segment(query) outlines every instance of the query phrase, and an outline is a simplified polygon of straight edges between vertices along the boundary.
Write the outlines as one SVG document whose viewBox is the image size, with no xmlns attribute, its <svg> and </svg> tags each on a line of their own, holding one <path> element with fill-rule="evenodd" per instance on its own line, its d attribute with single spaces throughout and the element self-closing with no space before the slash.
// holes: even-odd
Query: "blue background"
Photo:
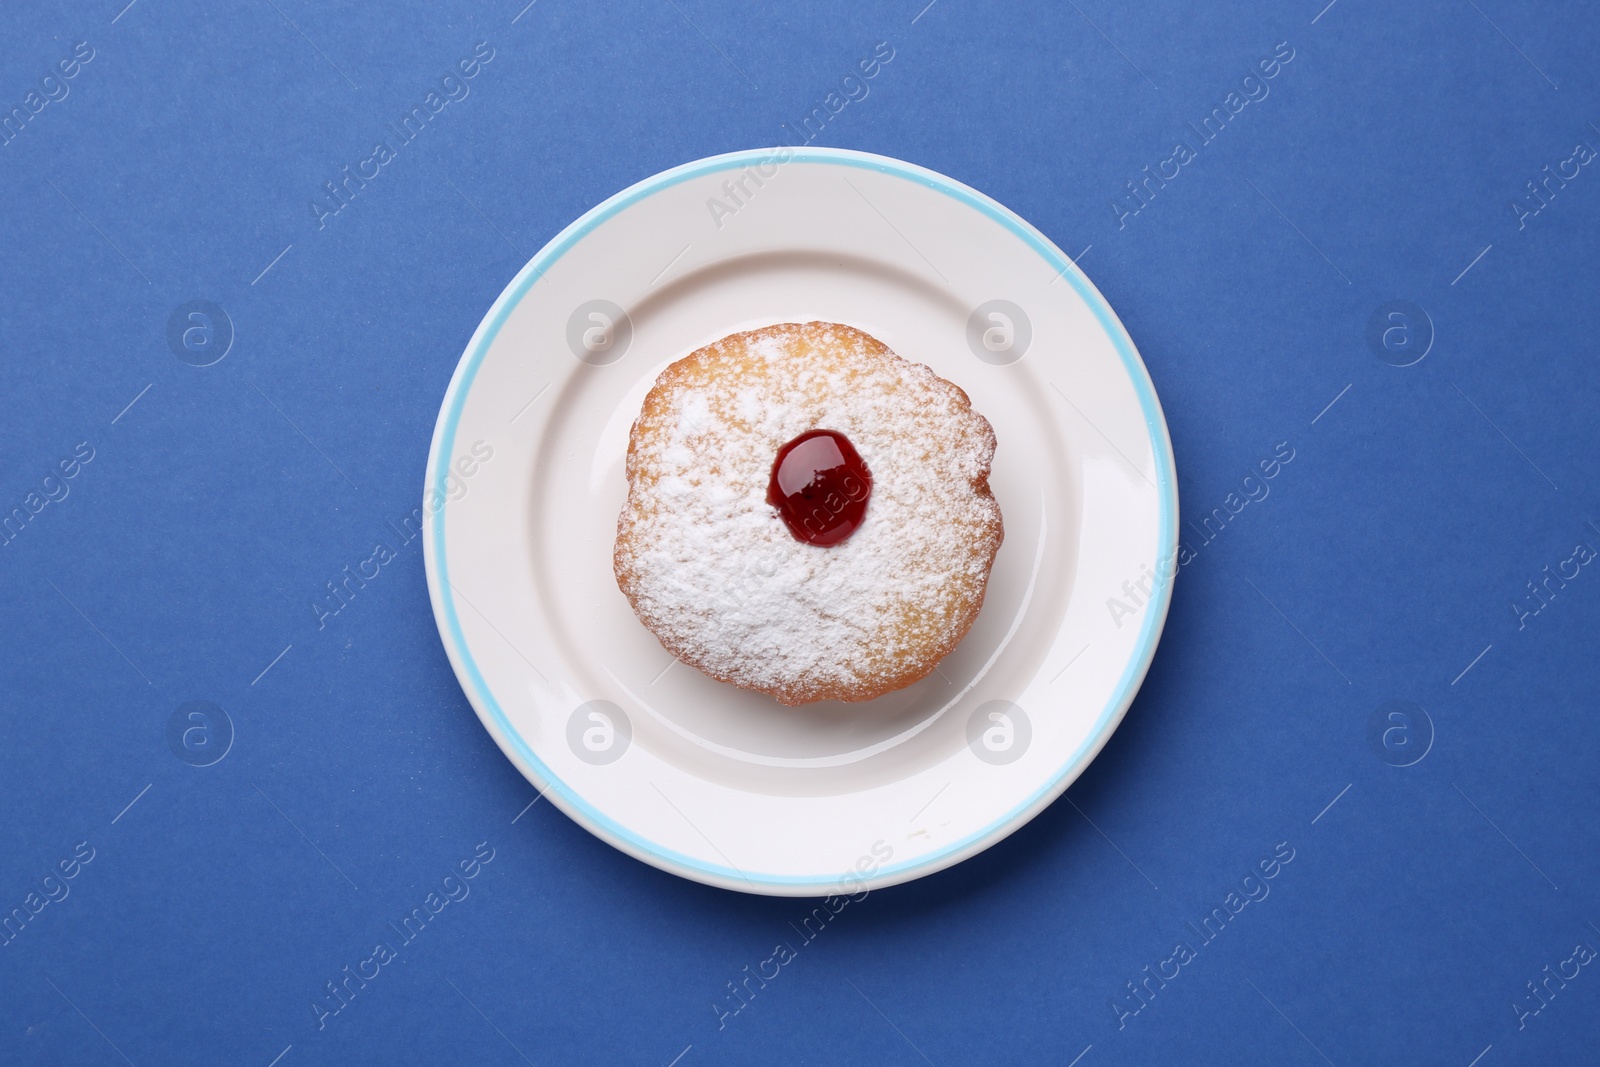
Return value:
<svg viewBox="0 0 1600 1067">
<path fill-rule="evenodd" d="M 39 906 L 42 879 L 87 841 L 94 858 L 0 944 L 0 1062 L 11 1063 L 821 1063 L 1532 1063 L 1594 1060 L 1600 977 L 1590 966 L 1536 1001 L 1526 986 L 1600 938 L 1595 641 L 1600 580 L 1586 567 L 1536 600 L 1526 585 L 1599 541 L 1595 345 L 1600 175 L 1585 165 L 1534 214 L 1526 184 L 1600 139 L 1596 15 L 1580 5 L 1498 0 L 1127 5 L 803 4 L 776 18 L 747 6 L 674 0 L 601 10 L 576 3 L 334 6 L 275 0 L 232 5 L 10 4 L 0 15 L 0 115 L 86 40 L 95 56 L 2 146 L 0 516 L 40 503 L 46 474 L 84 442 L 94 455 L 0 546 L 0 916 Z M 725 987 L 789 940 L 810 903 L 740 896 L 675 879 L 612 851 L 543 802 L 498 752 L 462 697 L 433 627 L 416 540 L 320 630 L 309 603 L 416 505 L 438 402 L 472 329 L 522 263 L 572 218 L 632 181 L 709 153 L 776 143 L 882 40 L 896 55 L 814 143 L 876 151 L 942 171 L 1003 201 L 1076 257 L 1125 321 L 1160 391 L 1173 437 L 1186 520 L 1219 509 L 1281 441 L 1296 458 L 1209 542 L 1193 527 L 1160 652 L 1128 719 L 1067 797 L 1000 845 L 955 869 L 854 902 L 735 1015 Z M 321 228 L 307 204 L 483 40 L 495 56 L 419 137 Z M 484 841 L 494 854 L 469 887 L 321 1028 L 311 1004 Z M 1295 57 L 1135 215 L 1111 205 L 1280 43 Z M 168 345 L 168 317 L 197 298 L 222 306 L 236 336 L 224 359 L 196 368 Z M 1295 858 L 1207 945 L 1188 931 L 1284 841 Z M 1391 299 L 1424 309 L 1406 328 L 1433 343 L 1413 366 L 1368 340 L 1368 318 Z M 232 745 L 208 767 L 168 743 L 169 720 L 190 700 L 217 704 L 199 740 Z M 1200 952 L 1145 1003 L 1126 990 L 1183 938 Z M 1369 729 L 1392 700 L 1415 705 L 1399 734 Z"/>
</svg>

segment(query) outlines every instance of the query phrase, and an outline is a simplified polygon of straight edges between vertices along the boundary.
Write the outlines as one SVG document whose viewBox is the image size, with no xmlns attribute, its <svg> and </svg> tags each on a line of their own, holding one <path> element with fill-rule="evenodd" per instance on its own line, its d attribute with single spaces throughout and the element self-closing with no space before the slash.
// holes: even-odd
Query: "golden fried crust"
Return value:
<svg viewBox="0 0 1600 1067">
<path fill-rule="evenodd" d="M 613 565 L 620 590 L 669 653 L 717 680 L 767 693 L 788 706 L 829 699 L 863 702 L 924 678 L 965 637 L 981 607 L 992 562 L 1004 536 L 1001 513 L 988 485 L 996 437 L 962 390 L 854 328 L 832 323 L 780 324 L 723 338 L 670 365 L 658 378 L 632 428 L 626 466 L 630 491 L 618 523 Z M 861 527 L 837 546 L 821 547 L 798 542 L 765 497 L 777 450 L 802 432 L 820 428 L 841 432 L 855 445 L 872 474 L 872 494 Z"/>
</svg>

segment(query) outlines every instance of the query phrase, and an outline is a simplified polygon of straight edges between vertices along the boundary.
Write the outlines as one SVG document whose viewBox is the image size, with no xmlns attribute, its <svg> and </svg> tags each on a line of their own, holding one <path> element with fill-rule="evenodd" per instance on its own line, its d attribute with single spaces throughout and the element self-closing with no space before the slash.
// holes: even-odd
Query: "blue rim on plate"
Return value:
<svg viewBox="0 0 1600 1067">
<path fill-rule="evenodd" d="M 436 485 L 444 484 L 461 411 L 483 359 L 511 312 L 545 272 L 590 231 L 635 203 L 690 179 L 771 159 L 774 152 L 788 151 L 792 162 L 824 164 L 872 170 L 906 179 L 943 193 L 999 223 L 1021 239 L 1068 281 L 1088 306 L 1120 356 L 1139 399 L 1156 464 L 1156 485 L 1160 498 L 1158 560 L 1176 552 L 1177 490 L 1170 438 L 1152 382 L 1125 329 L 1097 289 L 1055 244 L 1010 210 L 985 195 L 943 175 L 900 160 L 852 150 L 824 148 L 768 149 L 740 151 L 701 159 L 658 173 L 608 198 L 565 228 L 533 257 L 501 293 L 471 339 L 449 384 L 434 435 L 428 466 Z M 812 888 L 820 896 L 841 887 L 843 873 L 821 878 L 757 873 L 711 864 L 649 841 L 604 815 L 552 773 L 512 725 L 481 673 L 462 630 L 449 580 L 445 544 L 445 507 L 432 513 L 426 558 L 429 588 L 442 638 L 474 709 L 499 728 L 490 732 L 536 786 L 575 820 L 620 849 L 652 865 L 689 879 L 743 891 L 749 886 L 786 895 Z M 1094 758 L 1120 722 L 1149 668 L 1170 603 L 1173 580 L 1158 584 L 1159 602 L 1145 617 L 1135 650 L 1089 736 L 1041 789 L 986 828 L 916 861 L 882 868 L 856 884 L 852 892 L 904 882 L 952 865 L 999 841 L 1030 820 L 1059 796 Z"/>
</svg>

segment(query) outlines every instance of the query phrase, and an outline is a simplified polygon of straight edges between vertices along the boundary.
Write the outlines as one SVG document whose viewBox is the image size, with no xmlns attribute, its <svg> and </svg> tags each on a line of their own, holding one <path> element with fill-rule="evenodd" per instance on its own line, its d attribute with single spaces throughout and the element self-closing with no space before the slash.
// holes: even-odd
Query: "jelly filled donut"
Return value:
<svg viewBox="0 0 1600 1067">
<path fill-rule="evenodd" d="M 766 693 L 787 706 L 828 699 L 863 702 L 923 679 L 965 636 L 981 607 L 991 567 L 1003 536 L 1002 514 L 987 484 L 997 439 L 961 389 L 859 330 L 832 322 L 784 323 L 726 337 L 673 363 L 658 377 L 632 427 L 626 466 L 629 489 L 613 553 L 616 579 L 640 619 L 670 654 L 719 681 Z"/>
</svg>

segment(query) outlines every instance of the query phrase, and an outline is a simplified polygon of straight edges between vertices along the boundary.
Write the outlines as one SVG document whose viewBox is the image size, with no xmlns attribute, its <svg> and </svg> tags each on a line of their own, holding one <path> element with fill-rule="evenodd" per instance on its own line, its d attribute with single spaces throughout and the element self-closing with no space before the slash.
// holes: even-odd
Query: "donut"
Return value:
<svg viewBox="0 0 1600 1067">
<path fill-rule="evenodd" d="M 626 462 L 628 494 L 619 518 L 614 553 L 615 580 L 641 622 L 671 655 L 718 681 L 767 694 L 786 706 L 822 700 L 867 701 L 927 677 L 967 634 L 981 608 L 991 568 L 1003 537 L 1002 515 L 988 483 L 997 438 L 963 390 L 851 326 L 817 321 L 779 324 L 722 338 L 669 365 L 656 379 L 631 430 Z"/>
</svg>

